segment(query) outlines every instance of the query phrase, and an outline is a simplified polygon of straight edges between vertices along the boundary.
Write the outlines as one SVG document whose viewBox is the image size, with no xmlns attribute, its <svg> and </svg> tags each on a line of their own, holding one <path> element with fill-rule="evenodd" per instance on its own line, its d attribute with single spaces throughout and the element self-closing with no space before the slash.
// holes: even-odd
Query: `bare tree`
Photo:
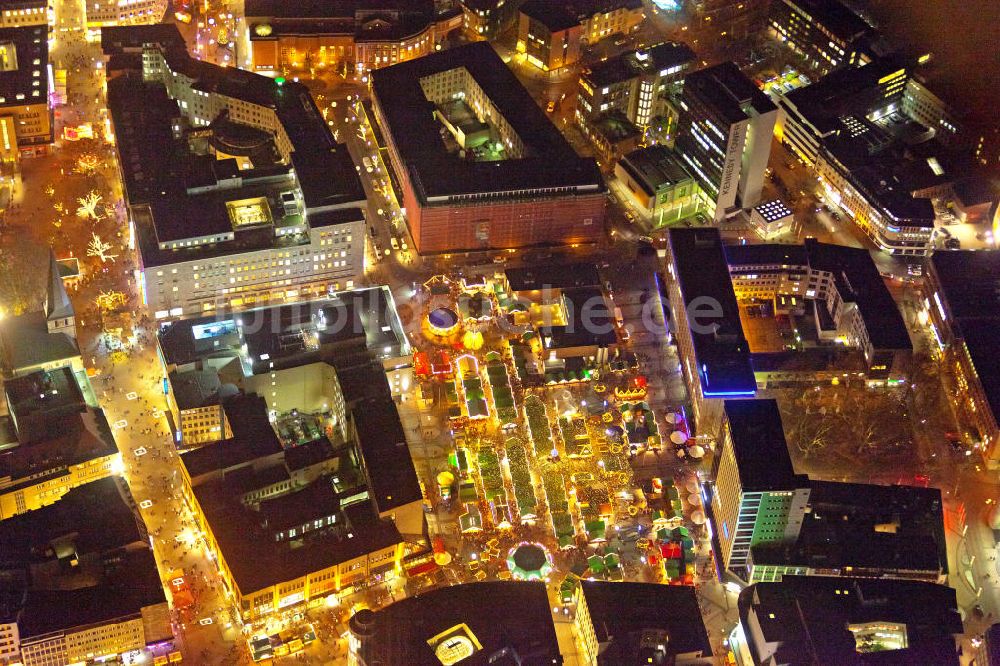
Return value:
<svg viewBox="0 0 1000 666">
<path fill-rule="evenodd" d="M 109 253 L 112 249 L 111 244 L 104 241 L 95 233 L 92 233 L 92 238 L 87 248 L 87 255 L 99 258 L 102 263 L 114 262 L 118 255 Z"/>
<path fill-rule="evenodd" d="M 85 196 L 78 199 L 79 206 L 76 212 L 78 216 L 84 219 L 91 219 L 96 222 L 101 219 L 102 215 L 97 212 L 98 206 L 102 203 L 103 199 L 101 195 L 95 191 L 91 191 Z"/>
</svg>

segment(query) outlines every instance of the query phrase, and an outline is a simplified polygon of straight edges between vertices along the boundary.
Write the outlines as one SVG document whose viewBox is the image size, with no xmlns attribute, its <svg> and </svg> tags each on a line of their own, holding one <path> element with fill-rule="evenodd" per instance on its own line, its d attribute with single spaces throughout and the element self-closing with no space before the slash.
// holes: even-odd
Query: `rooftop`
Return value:
<svg viewBox="0 0 1000 666">
<path fill-rule="evenodd" d="M 528 0 L 519 9 L 520 13 L 542 24 L 552 33 L 563 31 L 580 25 L 579 18 L 569 10 L 568 6 L 558 3 L 554 3 L 549 0 Z"/>
<path fill-rule="evenodd" d="M 19 440 L 23 443 L 35 441 L 47 437 L 57 436 L 60 430 L 58 422 L 62 417 L 80 412 L 84 407 L 84 399 L 71 367 L 67 366 L 48 371 L 39 370 L 19 377 L 6 380 L 3 385 L 6 400 L 17 427 Z"/>
<path fill-rule="evenodd" d="M 45 421 L 42 430 L 32 431 L 38 435 L 14 447 L 0 452 L 0 478 L 11 477 L 13 485 L 5 487 L 5 492 L 13 492 L 23 485 L 34 485 L 46 479 L 68 474 L 66 467 L 115 454 L 117 450 L 106 416 L 102 410 L 87 408 L 83 403 L 53 415 L 46 415 L 39 421 Z"/>
<path fill-rule="evenodd" d="M 731 267 L 751 268 L 756 266 L 773 265 L 788 267 L 804 267 L 831 273 L 840 298 L 846 302 L 856 304 L 871 343 L 876 350 L 910 350 L 912 346 L 907 328 L 898 307 L 868 250 L 818 242 L 814 239 L 807 239 L 804 245 L 768 244 L 727 245 L 725 249 L 728 262 Z"/>
<path fill-rule="evenodd" d="M 589 72 L 584 73 L 584 78 L 593 86 L 607 86 L 632 79 L 645 74 L 667 76 L 681 72 L 697 59 L 694 53 L 685 43 L 665 42 L 648 48 L 622 54 L 591 66 Z"/>
<path fill-rule="evenodd" d="M 754 116 L 777 110 L 770 99 L 749 79 L 745 76 L 733 62 L 725 62 L 686 75 L 683 96 L 696 98 L 709 108 L 711 113 L 729 124 L 734 124 Z"/>
<path fill-rule="evenodd" d="M 940 295 L 952 320 L 957 322 L 961 331 L 963 321 L 968 319 L 993 318 L 1000 319 L 1000 252 L 956 251 L 934 252 L 930 259 L 942 291 Z"/>
<path fill-rule="evenodd" d="M 222 384 L 218 370 L 192 370 L 183 372 L 174 371 L 169 374 L 170 387 L 173 392 L 178 409 L 183 410 L 220 404 L 226 398 L 239 392 L 234 384 Z"/>
<path fill-rule="evenodd" d="M 576 263 L 572 264 L 545 264 L 505 269 L 504 273 L 511 290 L 515 292 L 533 291 L 547 288 L 552 289 L 562 289 L 601 285 L 600 277 L 596 266 L 592 263 Z"/>
<path fill-rule="evenodd" d="M 24 581 L 26 595 L 19 600 L 16 608 L 0 608 L 0 617 L 20 612 L 17 621 L 22 640 L 59 630 L 94 624 L 129 615 L 138 615 L 143 607 L 166 602 L 145 530 L 126 485 L 120 477 L 112 476 L 85 484 L 69 491 L 54 504 L 0 521 L 0 569 L 9 572 L 19 570 L 28 574 Z M 150 639 L 166 637 L 146 636 Z"/>
<path fill-rule="evenodd" d="M 402 538 L 391 520 L 380 520 L 370 503 L 363 502 L 346 507 L 343 514 L 336 513 L 340 501 L 327 477 L 322 477 L 311 485 L 262 504 L 259 511 L 239 501 L 243 488 L 232 489 L 227 478 L 217 478 L 194 487 L 194 492 L 241 593 L 245 594 L 296 578 L 402 542 Z M 294 526 L 301 517 L 303 525 L 336 514 L 334 522 L 298 536 L 276 539 L 277 531 Z"/>
<path fill-rule="evenodd" d="M 467 195 L 523 196 L 516 193 L 544 188 L 566 188 L 566 193 L 603 191 L 604 184 L 594 159 L 579 157 L 487 42 L 476 42 L 377 70 L 371 73 L 374 99 L 385 123 L 383 129 L 391 138 L 423 204 L 445 201 L 454 196 Z M 433 114 L 436 105 L 426 97 L 420 79 L 439 73 L 460 69 L 468 73 L 524 145 L 524 157 L 499 161 L 467 161 L 449 153 L 439 134 L 440 127 Z"/>
<path fill-rule="evenodd" d="M 796 474 L 789 455 L 777 402 L 772 399 L 756 399 L 752 400 L 725 400 L 725 413 L 732 436 L 733 450 L 740 475 L 740 483 L 744 491 L 757 492 L 792 490 L 809 487 L 809 481 L 806 476 Z"/>
<path fill-rule="evenodd" d="M 633 177 L 648 195 L 653 196 L 659 188 L 672 186 L 678 183 L 691 180 L 691 176 L 685 171 L 680 161 L 672 151 L 663 145 L 655 145 L 633 151 L 625 155 L 620 162 L 623 169 Z"/>
<path fill-rule="evenodd" d="M 563 303 L 567 310 L 568 318 L 567 325 L 542 327 L 539 331 L 546 349 L 561 349 L 592 346 L 609 347 L 617 344 L 618 340 L 614 325 L 614 317 L 599 287 L 574 287 L 562 290 Z"/>
<path fill-rule="evenodd" d="M 931 578 L 948 572 L 942 497 L 939 489 L 906 486 L 824 482 L 810 481 L 810 512 L 805 516 L 797 542 L 789 547 L 755 546 L 752 551 L 754 564 L 803 565 L 819 569 L 835 569 L 852 568 L 859 572 L 889 570 L 922 574 Z"/>
<path fill-rule="evenodd" d="M 364 627 L 370 636 L 362 646 L 369 663 L 404 664 L 411 666 L 442 666 L 438 647 L 455 631 L 465 626 L 481 648 L 461 660 L 463 666 L 485 666 L 489 664 L 561 664 L 562 660 L 544 585 L 530 582 L 478 582 L 435 589 L 396 602 L 376 612 L 361 610 L 351 620 L 352 628 Z"/>
<path fill-rule="evenodd" d="M 380 399 L 370 399 L 356 405 L 352 411 L 354 425 L 371 495 L 379 513 L 384 513 L 400 506 L 420 500 L 422 495 L 399 415 L 394 402 L 388 397 Z M 381 382 L 387 382 L 383 375 Z"/>
<path fill-rule="evenodd" d="M 338 351 L 350 347 L 369 352 L 379 358 L 405 354 L 408 347 L 390 290 L 383 286 L 337 293 L 328 299 L 247 311 L 237 316 L 237 326 L 254 374 L 277 368 L 292 367 L 319 360 L 331 362 Z"/>
<path fill-rule="evenodd" d="M 243 394 L 226 399 L 222 404 L 232 432 L 233 438 L 213 443 L 184 453 L 180 458 L 192 480 L 207 473 L 237 468 L 264 457 L 277 456 L 283 449 L 280 442 L 269 421 L 266 400 L 254 394 Z"/>
<path fill-rule="evenodd" d="M 15 316 L 9 316 L 0 321 L 0 367 L 6 373 L 11 373 L 18 369 L 31 367 L 71 359 L 80 355 L 78 344 L 74 338 L 63 332 L 49 333 L 45 312 L 39 310 Z"/>
<path fill-rule="evenodd" d="M 955 590 L 946 586 L 920 582 L 850 578 L 784 576 L 781 582 L 753 584 L 740 594 L 738 604 L 740 619 L 755 662 L 763 663 L 773 657 L 776 663 L 803 665 L 816 663 L 833 664 L 901 664 L 929 663 L 958 666 L 959 661 L 953 636 L 964 632 L 958 611 Z M 907 648 L 889 651 L 858 651 L 859 642 L 851 629 L 863 630 L 867 623 L 889 623 L 902 625 Z"/>
<path fill-rule="evenodd" d="M 766 222 L 773 222 L 792 215 L 792 210 L 783 202 L 777 199 L 760 203 L 754 207 L 754 211 L 761 215 Z"/>
<path fill-rule="evenodd" d="M 805 245 L 809 258 L 809 265 L 814 269 L 832 273 L 840 297 L 846 302 L 855 302 L 864 323 L 869 339 L 875 349 L 886 350 L 912 350 L 912 343 L 900 310 L 885 283 L 868 250 L 818 242 L 814 239 L 807 239 Z"/>
<path fill-rule="evenodd" d="M 303 215 L 285 214 L 281 196 L 287 191 L 300 191 L 304 208 L 309 212 L 360 206 L 365 196 L 347 148 L 336 143 L 306 87 L 297 83 L 265 77 L 236 68 L 216 66 L 190 57 L 175 26 L 126 26 L 102 30 L 102 46 L 110 67 L 120 68 L 108 84 L 108 105 L 115 129 L 126 193 L 131 207 L 148 207 L 135 216 L 139 244 L 146 267 L 279 246 L 304 244 L 297 236 L 277 238 L 272 227 L 303 223 Z M 292 148 L 288 164 L 273 166 L 270 159 L 241 172 L 198 169 L 192 181 L 192 170 L 200 160 L 191 152 L 189 132 L 176 122 L 181 116 L 190 118 L 194 110 L 181 110 L 161 83 L 142 80 L 142 61 L 125 57 L 155 48 L 161 53 L 168 69 L 191 80 L 191 89 L 209 96 L 217 94 L 241 100 L 265 109 L 261 127 L 270 127 L 265 116 L 272 114 Z M 256 197 L 266 198 L 272 224 L 245 229 L 234 229 L 226 203 Z M 198 131 L 222 132 L 233 140 L 235 124 L 224 115 L 208 119 L 212 124 Z M 193 247 L 171 248 L 163 244 L 188 239 L 211 239 Z"/>
<path fill-rule="evenodd" d="M 379 358 L 406 353 L 409 348 L 389 289 L 383 286 L 336 293 L 327 299 L 249 310 L 227 319 L 211 316 L 174 321 L 158 333 L 159 344 L 167 364 L 183 365 L 210 358 L 241 356 L 253 374 L 320 361 L 332 362 L 343 353 L 358 350 L 367 351 Z"/>
<path fill-rule="evenodd" d="M 694 346 L 702 392 L 706 397 L 751 396 L 756 393 L 756 383 L 750 361 L 749 347 L 742 329 L 738 306 L 729 275 L 728 266 L 719 231 L 713 228 L 698 229 L 670 229 L 669 239 L 678 282 L 684 302 L 673 306 L 686 308 Z"/>
<path fill-rule="evenodd" d="M 885 99 L 880 93 L 881 80 L 899 73 L 905 75 L 908 70 L 906 62 L 898 58 L 877 58 L 864 66 L 839 69 L 806 86 L 793 90 L 784 96 L 795 108 L 799 114 L 824 135 L 842 129 L 839 119 L 843 116 L 859 114 L 863 116 L 874 110 L 873 105 L 882 105 Z"/>
<path fill-rule="evenodd" d="M 247 0 L 245 12 L 251 25 L 250 36 L 252 41 L 273 40 L 280 35 L 350 35 L 359 41 L 397 41 L 423 31 L 435 17 L 435 2 L 429 0 Z M 257 32 L 254 28 L 265 24 L 271 31 Z"/>
<path fill-rule="evenodd" d="M 94 553 L 102 554 L 145 539 L 145 529 L 140 529 L 140 521 L 128 489 L 120 476 L 110 476 L 71 489 L 56 502 L 38 509 L 10 517 L 0 522 L 0 562 L 4 568 L 44 564 L 59 555 L 50 549 L 53 543 L 67 541 L 72 544 L 73 551 L 80 556 Z"/>
<path fill-rule="evenodd" d="M 872 30 L 868 24 L 840 0 L 793 0 L 788 4 L 792 4 L 800 8 L 816 22 L 841 39 L 849 42 Z"/>
<path fill-rule="evenodd" d="M 947 313 L 956 337 L 963 339 L 973 365 L 993 414 L 1000 415 L 1000 357 L 996 352 L 1000 342 L 1000 252 L 948 251 L 934 253 L 930 259 L 933 270 L 941 287 L 941 291 L 930 295 L 936 307 Z"/>
<path fill-rule="evenodd" d="M 47 25 L 0 29 L 0 108 L 33 104 L 48 104 L 48 29 Z"/>
<path fill-rule="evenodd" d="M 793 267 L 808 267 L 809 261 L 805 245 L 772 243 L 757 243 L 727 245 L 724 249 L 729 267 L 751 267 L 766 265 L 773 265 Z"/>
<path fill-rule="evenodd" d="M 641 640 L 644 632 L 657 631 L 666 633 L 667 653 L 672 655 L 694 653 L 707 657 L 712 656 L 712 649 L 703 623 L 695 590 L 690 586 L 674 586 L 643 583 L 582 580 L 580 585 L 595 632 L 598 643 L 611 642 L 601 654 L 604 663 L 633 664 L 647 663 L 645 651 L 653 652 Z"/>
<path fill-rule="evenodd" d="M 895 141 L 873 149 L 865 136 L 850 137 L 845 131 L 836 136 L 830 137 L 823 143 L 823 150 L 845 169 L 853 186 L 863 191 L 866 197 L 881 209 L 888 218 L 888 226 L 896 228 L 900 226 L 934 228 L 935 213 L 930 199 L 914 197 L 914 192 L 936 185 L 945 185 L 952 179 L 948 173 L 935 174 L 925 159 L 915 159 L 912 150 L 906 150 Z"/>
</svg>

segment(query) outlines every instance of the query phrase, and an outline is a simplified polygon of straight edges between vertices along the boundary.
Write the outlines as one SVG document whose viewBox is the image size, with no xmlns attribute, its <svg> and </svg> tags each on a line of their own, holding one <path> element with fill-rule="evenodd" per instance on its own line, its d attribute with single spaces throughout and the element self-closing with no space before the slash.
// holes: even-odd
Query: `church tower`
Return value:
<svg viewBox="0 0 1000 666">
<path fill-rule="evenodd" d="M 49 265 L 49 270 L 45 308 L 47 326 L 49 334 L 64 333 L 74 339 L 76 339 L 75 312 L 67 294 L 54 253 L 50 248 Z"/>
</svg>

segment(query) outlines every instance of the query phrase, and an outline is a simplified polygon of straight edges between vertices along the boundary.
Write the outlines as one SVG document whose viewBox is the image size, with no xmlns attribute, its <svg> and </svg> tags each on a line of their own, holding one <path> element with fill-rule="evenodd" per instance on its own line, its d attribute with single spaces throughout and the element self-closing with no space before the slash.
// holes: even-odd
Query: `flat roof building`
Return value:
<svg viewBox="0 0 1000 666">
<path fill-rule="evenodd" d="M 0 624 L 16 625 L 16 643 L 0 645 L 0 655 L 26 665 L 37 666 L 49 663 L 75 663 L 139 650 L 145 657 L 169 651 L 173 638 L 167 603 L 149 542 L 149 536 L 123 478 L 111 476 L 84 484 L 69 491 L 53 504 L 0 522 L 0 580 L 5 593 L 0 596 Z"/>
<path fill-rule="evenodd" d="M 781 200 L 775 199 L 763 202 L 753 207 L 750 214 L 750 222 L 753 228 L 761 238 L 769 239 L 791 231 L 794 223 L 793 211 Z"/>
<path fill-rule="evenodd" d="M 685 74 L 696 60 L 695 54 L 685 43 L 665 42 L 642 49 L 627 52 L 593 64 L 582 72 L 578 84 L 576 119 L 588 136 L 600 123 L 600 119 L 618 111 L 630 122 L 638 126 L 647 126 L 653 119 L 669 116 L 666 105 L 667 98 L 682 82 Z M 666 127 L 667 134 L 672 134 L 673 127 Z"/>
<path fill-rule="evenodd" d="M 278 414 L 293 410 L 333 412 L 341 430 L 345 427 L 346 411 L 341 389 L 346 382 L 353 382 L 352 370 L 380 364 L 390 386 L 392 398 L 399 398 L 412 380 L 411 352 L 389 288 L 384 286 L 332 294 L 323 300 L 250 310 L 228 318 L 210 317 L 191 318 L 169 323 L 158 332 L 159 353 L 163 376 L 168 378 L 166 399 L 176 443 L 183 448 L 227 438 L 228 422 L 224 407 L 225 398 L 241 390 L 266 396 L 269 409 Z"/>
<path fill-rule="evenodd" d="M 860 248 L 851 248 L 807 239 L 804 245 L 768 244 L 726 245 L 726 255 L 737 300 L 745 302 L 770 302 L 777 305 L 782 298 L 798 299 L 803 303 L 814 301 L 817 306 L 814 312 L 819 341 L 831 344 L 838 342 L 862 351 L 867 367 L 865 374 L 869 381 L 881 383 L 898 383 L 906 374 L 913 347 L 902 315 L 869 252 Z"/>
<path fill-rule="evenodd" d="M 761 544 L 752 546 L 748 565 L 750 582 L 782 580 L 783 576 L 794 575 L 844 576 L 866 578 L 890 578 L 945 583 L 949 572 L 946 547 L 942 496 L 940 489 L 905 486 L 823 482 L 812 480 L 810 484 L 809 509 L 805 516 L 797 540 L 792 544 Z"/>
<path fill-rule="evenodd" d="M 713 228 L 693 229 L 675 229 L 669 231 L 666 260 L 672 319 L 685 380 L 692 398 L 696 425 L 700 429 L 718 421 L 721 416 L 722 399 L 755 396 L 756 384 L 750 359 L 749 347 L 742 328 L 737 300 L 733 289 L 724 247 L 718 230 Z"/>
<path fill-rule="evenodd" d="M 758 583 L 747 588 L 740 594 L 738 605 L 740 621 L 729 639 L 739 666 L 766 664 L 786 664 L 790 666 L 805 666 L 813 664 L 938 664 L 945 666 L 960 664 L 955 637 L 964 631 L 958 609 L 955 590 L 946 586 L 922 582 L 788 576 L 779 583 Z"/>
<path fill-rule="evenodd" d="M 396 602 L 376 611 L 364 609 L 358 611 L 350 618 L 351 656 L 360 666 L 375 666 L 379 664 L 406 664 L 410 666 L 437 666 L 460 663 L 475 666 L 490 664 L 563 664 L 545 586 L 530 582 L 477 582 L 437 588 Z"/>
<path fill-rule="evenodd" d="M 726 400 L 719 454 L 715 459 L 713 472 L 714 482 L 705 485 L 709 496 L 706 505 L 712 525 L 712 539 L 720 579 L 728 572 L 745 580 L 749 579 L 749 561 L 752 547 L 761 544 L 788 544 L 794 542 L 802 526 L 810 493 L 809 478 L 795 473 L 788 451 L 777 403 L 772 399 Z"/>
<path fill-rule="evenodd" d="M 376 366 L 366 370 L 366 382 L 378 390 L 379 396 L 351 400 L 345 437 L 332 423 L 314 439 L 301 444 L 282 431 L 283 419 L 272 424 L 265 399 L 255 394 L 238 395 L 223 402 L 232 436 L 185 453 L 181 459 L 184 466 L 184 489 L 211 550 L 219 562 L 224 584 L 233 593 L 246 620 L 298 603 L 333 594 L 347 595 L 365 584 L 375 584 L 394 578 L 402 568 L 403 561 L 425 537 L 421 492 L 399 418 L 384 377 Z M 302 428 L 311 422 L 303 412 Z"/>
<path fill-rule="evenodd" d="M 528 0 L 519 8 L 517 50 L 525 55 L 527 61 L 533 65 L 546 71 L 560 69 L 576 62 L 580 56 L 583 29 L 577 16 L 564 5 L 543 0 Z"/>
<path fill-rule="evenodd" d="M 245 4 L 249 68 L 261 72 L 307 71 L 314 69 L 332 71 L 348 67 L 360 73 L 427 55 L 439 50 L 451 33 L 462 27 L 462 14 L 459 8 L 429 0 L 341 0 L 332 3 L 307 0 L 248 0 Z"/>
<path fill-rule="evenodd" d="M 866 115 L 902 100 L 904 88 L 910 75 L 909 63 L 898 57 L 878 58 L 863 66 L 839 69 L 808 85 L 779 96 L 776 102 L 782 111 L 777 130 L 777 137 L 788 145 L 810 165 L 816 162 L 820 144 L 827 138 L 847 128 L 847 123 L 854 122 L 864 123 Z"/>
<path fill-rule="evenodd" d="M 926 140 L 936 135 L 937 127 L 912 123 L 914 103 L 905 101 L 912 79 L 912 64 L 896 56 L 878 58 L 861 67 L 840 69 L 812 84 L 776 98 L 782 112 L 776 135 L 809 165 L 814 165 L 829 202 L 844 209 L 853 222 L 881 249 L 896 255 L 923 256 L 929 251 L 936 214 L 929 198 L 942 195 L 963 170 L 962 158 L 939 142 Z"/>
<path fill-rule="evenodd" d="M 0 133 L 4 139 L 0 144 L 0 162 L 16 163 L 20 156 L 44 154 L 54 139 L 53 113 L 49 103 L 49 81 L 48 24 L 43 3 L 40 17 L 35 8 L 17 9 L 5 9 L 0 12 L 4 22 L 8 22 L 8 12 L 15 12 L 31 20 L 30 24 L 17 23 L 18 27 L 0 27 Z M 41 23 L 33 23 L 40 18 Z"/>
<path fill-rule="evenodd" d="M 602 236 L 606 189 L 594 159 L 579 157 L 488 43 L 474 43 L 372 72 L 373 113 L 385 138 L 392 167 L 401 184 L 408 223 L 418 251 L 423 254 L 597 241 Z M 462 148 L 438 116 L 448 112 L 442 105 L 459 98 L 489 130 L 490 140 L 476 147 Z"/>
<path fill-rule="evenodd" d="M 996 353 L 1000 338 L 1000 252 L 946 251 L 934 253 L 926 263 L 925 308 L 929 315 L 931 328 L 939 345 L 944 348 L 955 372 L 961 377 L 951 399 L 963 428 L 962 437 L 965 444 L 977 449 L 991 469 L 1000 466 L 1000 361 Z"/>
<path fill-rule="evenodd" d="M 765 171 L 770 154 L 771 140 L 777 116 L 777 108 L 766 95 L 730 61 L 686 75 L 682 92 L 678 93 L 675 102 L 680 111 L 675 146 L 688 171 L 698 180 L 707 205 L 714 210 L 714 219 L 719 221 L 759 202 Z"/>
<path fill-rule="evenodd" d="M 650 217 L 656 226 L 662 226 L 690 216 L 697 210 L 698 185 L 684 168 L 679 157 L 664 145 L 654 145 L 630 152 L 615 164 L 615 175 L 639 205 L 644 213 Z"/>
<path fill-rule="evenodd" d="M 804 57 L 811 66 L 826 71 L 842 67 L 865 64 L 870 57 L 867 39 L 873 31 L 865 21 L 839 0 L 779 0 L 772 3 L 768 24 L 768 33 L 781 41 L 794 52 Z"/>
<path fill-rule="evenodd" d="M 352 286 L 363 275 L 365 195 L 345 145 L 336 143 L 305 86 L 281 79 L 272 79 L 229 67 L 219 67 L 190 57 L 175 26 L 155 25 L 103 29 L 102 46 L 108 59 L 108 102 L 115 131 L 120 167 L 140 261 L 139 280 L 144 303 L 157 319 L 230 310 L 313 297 Z M 274 268 L 279 262 L 287 268 L 278 275 Z"/>
<path fill-rule="evenodd" d="M 726 400 L 719 452 L 714 464 L 713 481 L 705 484 L 708 514 L 712 524 L 712 542 L 721 578 L 728 572 L 748 582 L 781 580 L 785 576 L 838 576 L 943 582 L 949 571 L 944 528 L 943 502 L 940 489 L 815 481 L 795 472 L 784 435 L 780 413 L 775 400 Z"/>
<path fill-rule="evenodd" d="M 225 319 L 199 318 L 171 323 L 159 336 L 160 354 L 169 382 L 170 413 L 180 420 L 182 447 L 197 446 L 183 453 L 184 491 L 219 563 L 227 587 L 236 597 L 244 618 L 250 619 L 296 603 L 334 594 L 348 595 L 361 585 L 387 581 L 402 571 L 404 559 L 426 545 L 422 495 L 394 398 L 402 389 L 399 377 L 410 377 L 409 348 L 387 287 L 338 294 L 322 301 L 253 310 Z M 194 402 L 183 402 L 184 378 L 215 374 L 206 391 L 194 391 Z M 201 440 L 198 426 L 208 420 L 218 426 Z"/>
<path fill-rule="evenodd" d="M 690 586 L 673 586 L 644 583 L 581 580 L 575 595 L 576 611 L 574 626 L 584 648 L 584 663 L 602 666 L 617 666 L 621 664 L 677 663 L 690 664 L 713 664 L 711 645 L 701 615 L 695 589 Z"/>
</svg>

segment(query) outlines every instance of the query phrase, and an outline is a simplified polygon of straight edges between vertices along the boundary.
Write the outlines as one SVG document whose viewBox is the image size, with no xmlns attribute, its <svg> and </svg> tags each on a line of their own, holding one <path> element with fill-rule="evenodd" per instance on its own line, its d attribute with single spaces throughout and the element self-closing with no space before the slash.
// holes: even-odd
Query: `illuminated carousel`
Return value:
<svg viewBox="0 0 1000 666">
<path fill-rule="evenodd" d="M 511 549 L 507 558 L 507 565 L 513 578 L 517 580 L 529 580 L 547 581 L 554 568 L 552 557 L 544 547 L 537 543 L 523 542 Z"/>
<path fill-rule="evenodd" d="M 422 330 L 425 338 L 437 344 L 448 345 L 455 345 L 461 341 L 463 331 L 458 313 L 452 307 L 439 307 L 428 312 L 422 323 Z"/>
</svg>

